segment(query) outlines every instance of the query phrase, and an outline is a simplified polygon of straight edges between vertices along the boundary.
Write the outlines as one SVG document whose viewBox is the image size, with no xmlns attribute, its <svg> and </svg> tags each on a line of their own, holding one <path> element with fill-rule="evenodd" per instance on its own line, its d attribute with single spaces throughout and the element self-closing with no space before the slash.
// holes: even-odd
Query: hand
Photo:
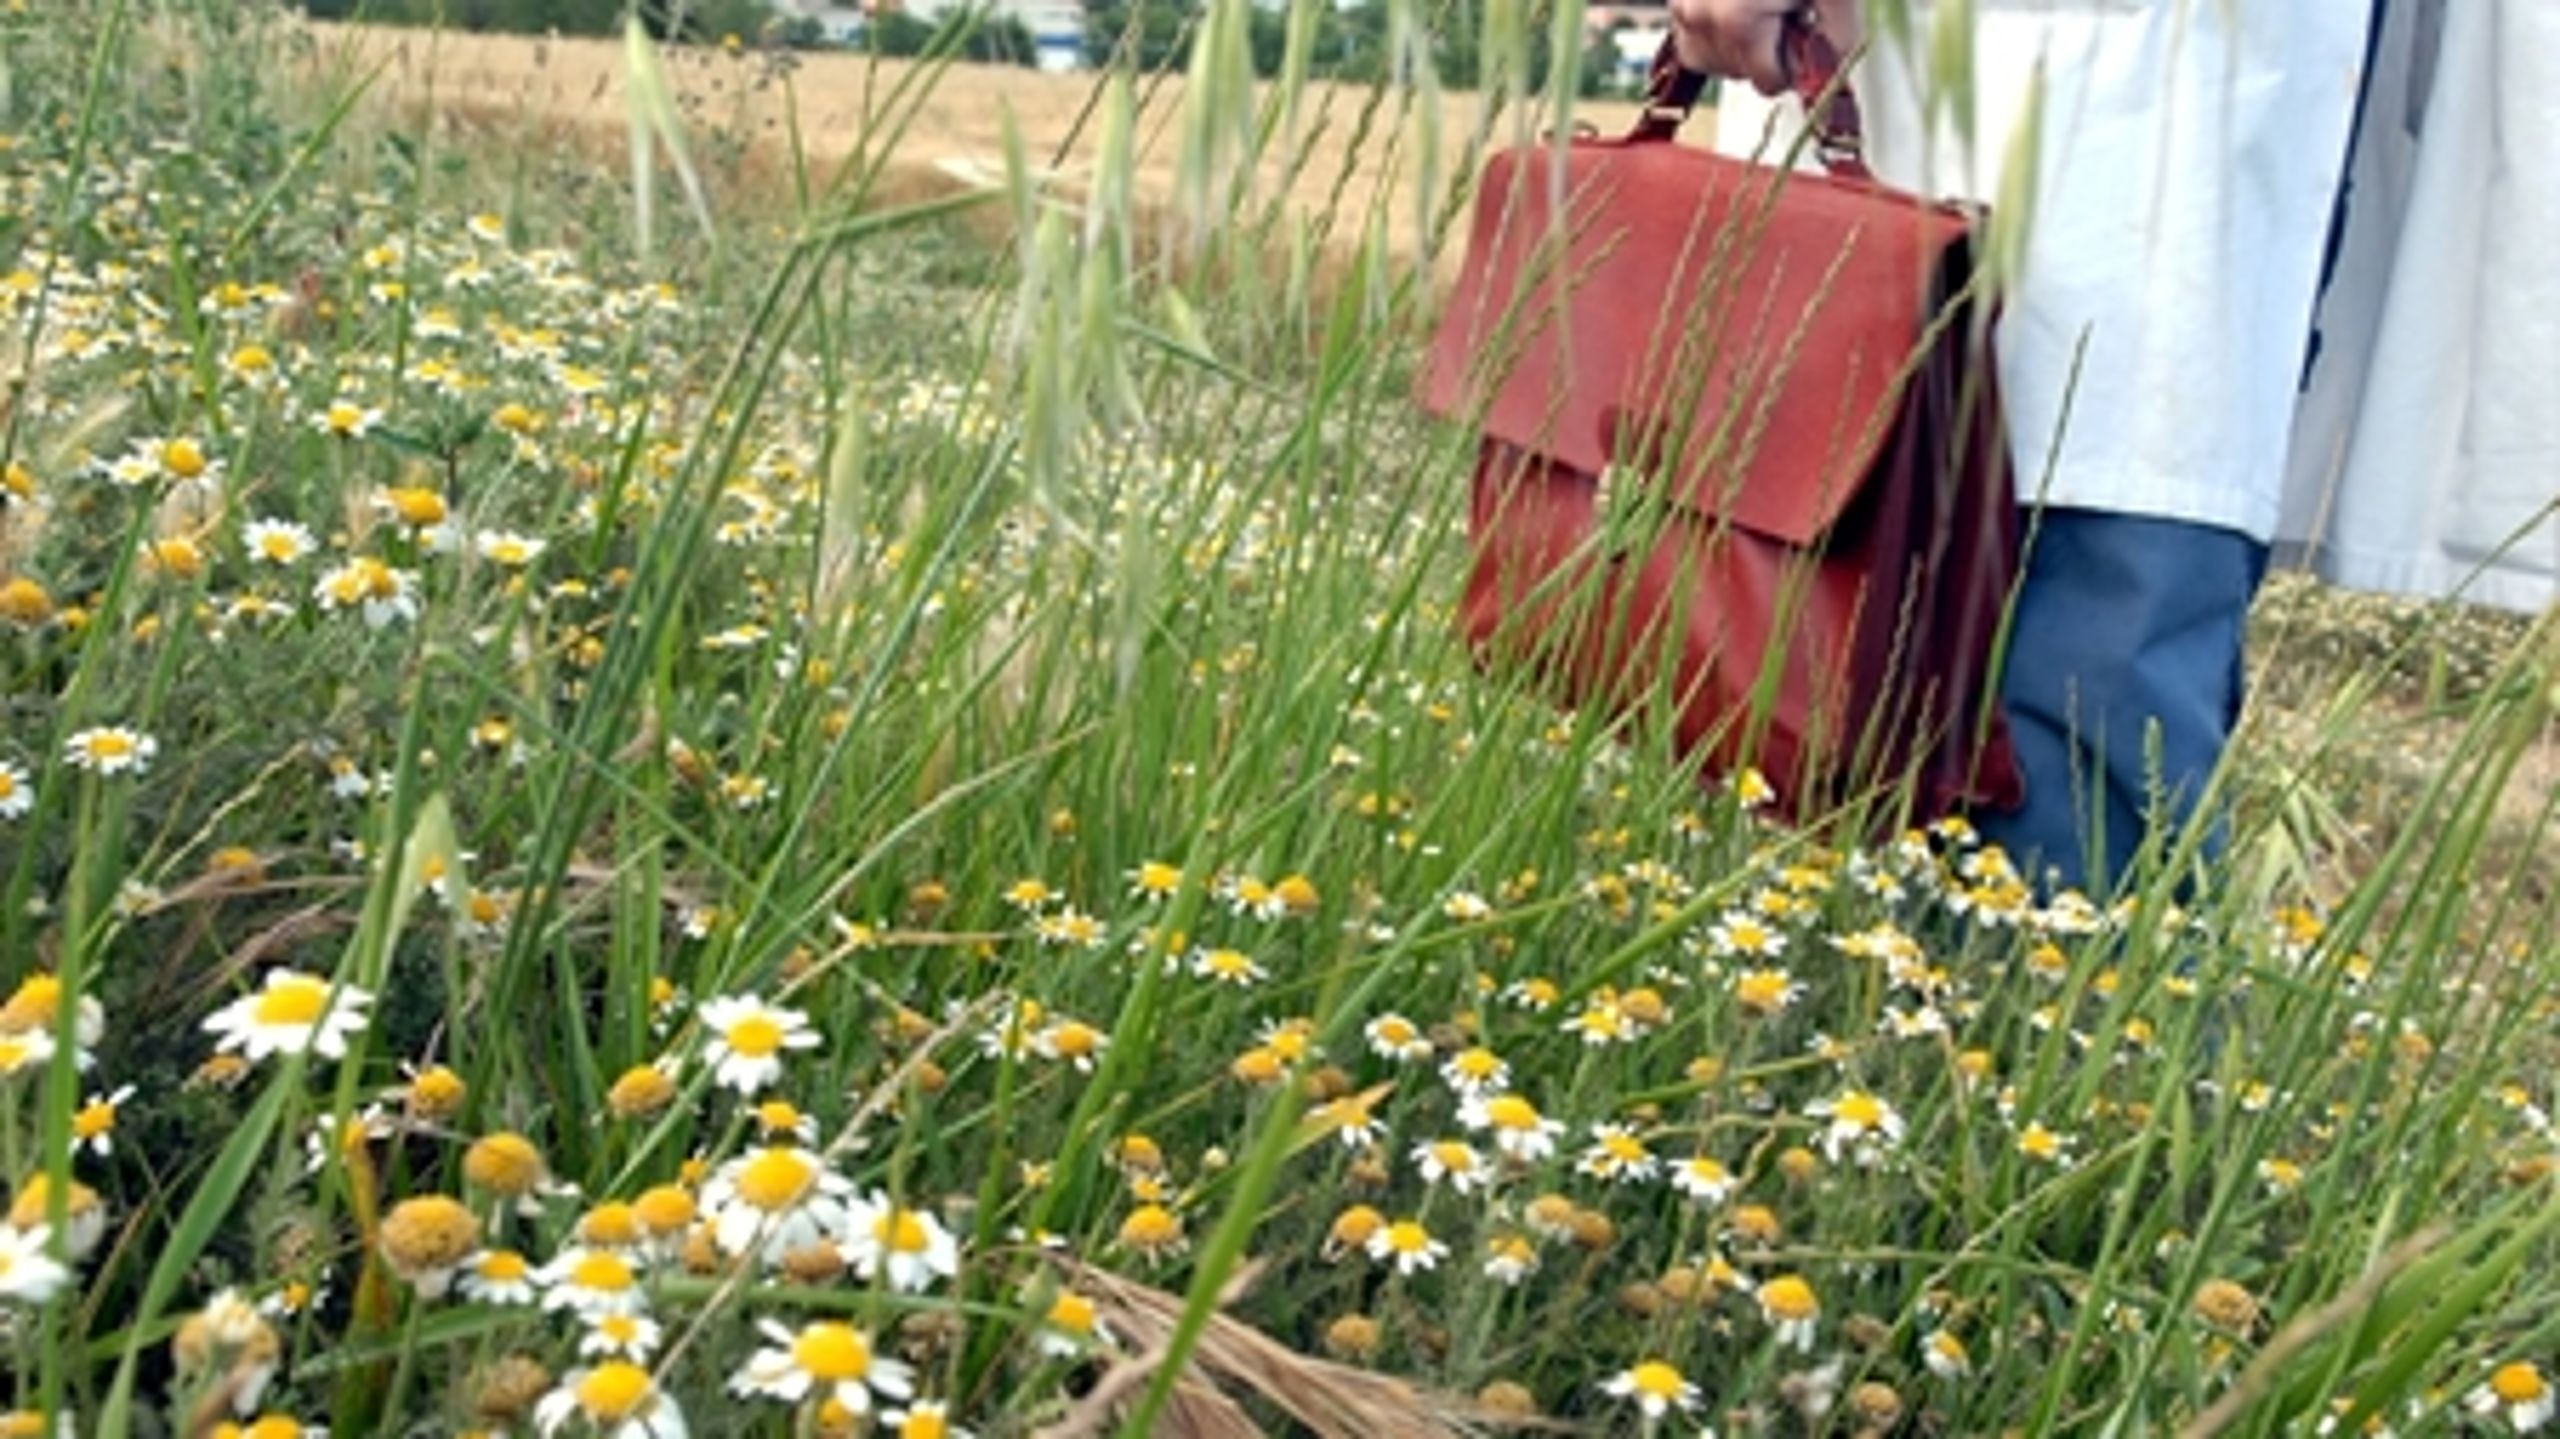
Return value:
<svg viewBox="0 0 2560 1439">
<path fill-rule="evenodd" d="M 1800 23 L 1813 6 L 1808 0 L 1669 0 L 1672 35 L 1680 65 L 1690 70 L 1749 81 L 1762 95 L 1776 95 L 1791 89 L 1793 78 L 1785 37 L 1790 24 Z M 1830 10 L 1845 9 L 1840 0 L 1832 0 Z"/>
</svg>

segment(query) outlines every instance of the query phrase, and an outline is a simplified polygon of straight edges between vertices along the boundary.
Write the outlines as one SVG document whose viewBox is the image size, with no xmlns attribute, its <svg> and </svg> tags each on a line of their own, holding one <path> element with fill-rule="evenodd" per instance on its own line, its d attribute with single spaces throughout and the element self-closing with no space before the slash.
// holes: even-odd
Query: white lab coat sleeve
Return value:
<svg viewBox="0 0 2560 1439">
<path fill-rule="evenodd" d="M 2469 599 L 2529 611 L 2560 598 L 2560 402 L 2560 266 L 2551 257 L 2560 222 L 2560 8 L 2544 0 L 2394 0 L 2356 157 L 2339 268 L 2319 311 L 2320 351 L 2301 410 L 2280 540 L 2286 552 L 2307 553 L 2323 576 L 2350 586 Z"/>
</svg>

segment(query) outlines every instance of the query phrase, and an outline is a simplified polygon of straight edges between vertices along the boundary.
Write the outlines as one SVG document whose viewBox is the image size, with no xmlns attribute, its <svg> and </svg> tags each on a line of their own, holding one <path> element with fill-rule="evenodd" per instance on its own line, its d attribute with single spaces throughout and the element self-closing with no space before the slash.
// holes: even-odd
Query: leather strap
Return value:
<svg viewBox="0 0 2560 1439">
<path fill-rule="evenodd" d="M 1843 178 L 1868 179 L 1872 176 L 1863 158 L 1863 118 L 1837 46 L 1820 29 L 1814 8 L 1810 4 L 1789 20 L 1784 39 L 1794 90 L 1812 121 L 1811 142 L 1828 172 Z M 1674 39 L 1667 34 L 1650 66 L 1646 106 L 1628 136 L 1635 141 L 1659 141 L 1671 139 L 1691 112 L 1711 77 L 1680 65 Z"/>
</svg>

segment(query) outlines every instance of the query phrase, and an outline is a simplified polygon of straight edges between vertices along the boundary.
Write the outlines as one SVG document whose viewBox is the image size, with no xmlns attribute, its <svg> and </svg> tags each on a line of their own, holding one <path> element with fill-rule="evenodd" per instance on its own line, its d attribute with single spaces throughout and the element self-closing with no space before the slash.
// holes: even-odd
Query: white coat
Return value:
<svg viewBox="0 0 2560 1439">
<path fill-rule="evenodd" d="M 2175 518 L 2241 530 L 2343 584 L 2538 609 L 2560 596 L 2560 0 L 2390 0 L 2367 94 L 2342 244 L 2325 295 L 2320 281 L 2371 28 L 2368 0 L 1976 0 L 1975 137 L 1968 145 L 1944 113 L 1925 124 L 1919 45 L 1904 49 L 1879 36 L 1856 74 L 1874 164 L 1887 181 L 1923 191 L 2019 199 L 1999 177 L 2038 64 L 2047 75 L 2025 264 L 1998 337 L 2022 492 L 2059 504 Z M 1747 153 L 1764 135 L 1769 109 L 1732 85 L 1718 109 L 1719 148 Z M 2320 339 L 2306 386 L 2304 361 L 2315 318 Z"/>
</svg>

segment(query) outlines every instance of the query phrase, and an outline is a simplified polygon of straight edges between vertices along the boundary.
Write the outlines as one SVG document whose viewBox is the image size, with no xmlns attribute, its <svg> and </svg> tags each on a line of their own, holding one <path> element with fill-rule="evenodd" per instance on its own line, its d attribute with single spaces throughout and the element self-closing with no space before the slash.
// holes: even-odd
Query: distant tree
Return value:
<svg viewBox="0 0 2560 1439">
<path fill-rule="evenodd" d="M 1098 67 L 1115 63 L 1125 46 L 1136 69 L 1149 72 L 1180 67 L 1187 57 L 1189 41 L 1200 12 L 1199 0 L 1086 0 L 1085 47 L 1088 62 Z"/>
<path fill-rule="evenodd" d="M 886 57 L 909 57 L 932 51 L 948 26 L 964 24 L 970 27 L 960 42 L 960 57 L 984 63 L 1035 65 L 1037 44 L 1024 22 L 1012 16 L 957 16 L 939 26 L 902 11 L 892 10 L 876 14 L 867 25 L 861 46 Z"/>
</svg>

